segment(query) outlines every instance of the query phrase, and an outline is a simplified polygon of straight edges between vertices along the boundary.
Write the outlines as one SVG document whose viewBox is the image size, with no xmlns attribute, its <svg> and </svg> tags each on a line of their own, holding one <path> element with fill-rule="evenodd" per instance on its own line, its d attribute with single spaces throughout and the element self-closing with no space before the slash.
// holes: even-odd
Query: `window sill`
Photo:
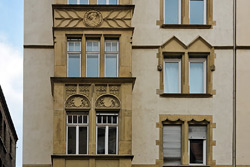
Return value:
<svg viewBox="0 0 250 167">
<path fill-rule="evenodd" d="M 180 98 L 209 98 L 213 96 L 212 94 L 187 94 L 179 93 L 181 94 L 175 93 L 161 93 L 160 95 L 161 97 L 165 97 Z"/>
<path fill-rule="evenodd" d="M 205 24 L 207 25 L 192 24 L 163 24 L 162 23 L 161 28 L 170 29 L 211 29 L 212 27 L 212 25 L 209 25 Z"/>
<path fill-rule="evenodd" d="M 210 165 L 163 165 L 163 167 L 210 167 Z"/>
<path fill-rule="evenodd" d="M 130 159 L 132 160 L 134 156 L 132 155 L 117 155 L 111 154 L 109 155 L 53 155 L 50 157 L 54 158 L 58 158 L 73 159 L 89 159 L 93 158 L 98 159 L 106 159 L 104 160 L 109 159 Z"/>
</svg>

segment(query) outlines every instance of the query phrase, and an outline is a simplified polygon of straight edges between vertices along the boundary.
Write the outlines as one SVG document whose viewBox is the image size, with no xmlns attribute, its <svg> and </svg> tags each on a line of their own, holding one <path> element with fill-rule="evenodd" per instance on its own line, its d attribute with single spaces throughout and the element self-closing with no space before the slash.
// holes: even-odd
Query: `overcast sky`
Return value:
<svg viewBox="0 0 250 167">
<path fill-rule="evenodd" d="M 22 131 L 23 109 L 23 78 L 23 17 L 23 0 L 0 0 L 0 16 L 1 20 L 0 25 L 0 84 L 3 90 L 7 103 L 7 104 L 19 138 L 17 145 L 16 166 L 18 167 L 22 167 Z"/>
</svg>

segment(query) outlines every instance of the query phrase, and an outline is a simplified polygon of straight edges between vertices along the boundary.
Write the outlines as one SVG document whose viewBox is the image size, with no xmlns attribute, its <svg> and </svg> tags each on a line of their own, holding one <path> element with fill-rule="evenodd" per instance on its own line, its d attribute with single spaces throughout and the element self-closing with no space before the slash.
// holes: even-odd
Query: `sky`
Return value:
<svg viewBox="0 0 250 167">
<path fill-rule="evenodd" d="M 22 138 L 23 104 L 23 14 L 23 0 L 0 0 L 0 16 L 1 20 L 0 25 L 0 84 L 3 90 L 4 94 L 12 119 L 14 123 L 17 134 L 19 139 L 17 143 L 16 153 L 16 167 L 22 167 Z"/>
</svg>

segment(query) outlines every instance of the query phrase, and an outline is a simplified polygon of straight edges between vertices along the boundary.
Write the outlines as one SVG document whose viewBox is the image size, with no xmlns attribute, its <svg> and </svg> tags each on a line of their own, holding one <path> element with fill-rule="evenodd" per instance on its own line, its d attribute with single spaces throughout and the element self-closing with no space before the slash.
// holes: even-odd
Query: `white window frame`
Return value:
<svg viewBox="0 0 250 167">
<path fill-rule="evenodd" d="M 106 5 L 110 5 L 109 1 L 111 0 L 104 0 L 106 1 Z M 115 5 L 119 5 L 119 0 L 117 0 L 117 4 Z M 100 0 L 97 0 L 97 4 L 100 5 L 98 2 Z M 103 5 L 102 3 L 101 5 Z M 113 5 L 113 4 L 112 3 L 112 5 Z"/>
<path fill-rule="evenodd" d="M 188 153 L 189 161 L 189 165 L 198 165 L 196 166 L 202 165 L 206 165 L 206 156 L 207 158 L 206 153 L 206 147 L 207 143 L 205 138 L 204 140 L 202 137 L 203 143 L 203 163 L 200 164 L 196 163 L 190 163 L 190 140 L 192 140 L 194 139 L 188 139 Z M 194 140 L 197 139 L 202 139 L 200 138 L 195 138 Z"/>
<path fill-rule="evenodd" d="M 106 77 L 106 56 L 109 54 L 116 55 L 117 59 L 117 66 L 116 64 L 117 75 L 114 77 L 118 77 L 119 75 L 119 40 L 105 40 L 104 44 L 105 42 L 105 59 L 104 66 L 105 72 L 104 76 Z M 113 42 L 116 42 L 117 44 L 117 51 L 106 51 L 106 42 L 111 42 L 111 46 Z M 112 49 L 112 46 L 111 47 Z"/>
<path fill-rule="evenodd" d="M 81 39 L 68 39 L 67 42 L 67 77 L 70 77 L 68 76 L 69 72 L 69 67 L 68 69 L 69 65 L 68 62 L 69 64 L 69 54 L 79 54 L 80 56 L 80 70 L 79 68 L 80 72 L 80 76 L 79 77 L 83 76 L 82 75 L 81 71 L 82 63 L 81 64 L 82 60 L 82 54 L 81 53 L 82 49 L 81 44 L 82 46 Z M 80 51 L 69 51 L 69 43 L 73 41 L 75 41 L 80 43 Z"/>
<path fill-rule="evenodd" d="M 182 12 L 181 9 L 182 11 L 181 5 L 182 7 L 182 0 L 178 0 L 178 16 L 179 14 L 178 19 L 178 24 L 183 24 L 181 23 L 182 15 L 181 17 Z M 164 24 L 168 24 L 165 22 L 165 13 L 166 15 L 165 10 L 165 1 L 167 0 L 163 0 L 163 13 L 164 11 L 163 16 Z"/>
<path fill-rule="evenodd" d="M 80 0 L 77 0 L 77 4 L 80 4 Z M 71 0 L 68 0 L 67 2 L 69 5 L 69 1 Z M 88 1 L 87 5 L 88 3 L 89 5 L 89 0 Z M 82 3 L 82 5 L 83 5 L 83 4 Z"/>
<path fill-rule="evenodd" d="M 181 79 L 182 75 L 181 68 L 181 58 L 179 59 L 175 58 L 177 59 L 166 58 L 164 59 L 163 76 L 164 89 L 164 93 L 169 93 L 167 92 L 166 91 L 165 84 L 166 86 L 165 79 L 165 73 L 166 75 L 165 68 L 165 63 L 171 62 L 176 63 L 178 63 L 179 77 L 179 81 L 178 86 L 179 90 L 178 93 L 181 93 L 182 89 L 181 91 L 181 81 L 182 83 Z"/>
<path fill-rule="evenodd" d="M 203 19 L 203 23 L 204 25 L 207 24 L 207 0 L 203 0 L 204 2 L 204 12 L 203 16 L 204 14 Z M 190 10 L 191 12 L 190 8 L 190 4 L 189 6 L 189 20 L 190 18 Z M 189 5 L 190 3 L 190 1 L 193 1 L 191 0 L 189 0 Z"/>
<path fill-rule="evenodd" d="M 88 149 L 89 137 L 89 116 L 85 114 L 78 114 L 74 114 L 77 115 L 77 119 L 77 123 L 73 123 L 73 117 L 72 119 L 72 123 L 69 124 L 68 121 L 68 115 L 72 115 L 71 114 L 67 114 L 66 125 L 66 154 L 69 155 L 87 155 L 88 153 L 88 151 L 89 147 Z M 76 154 L 68 154 L 68 127 L 76 127 Z M 79 154 L 79 127 L 87 127 L 87 154 Z M 78 123 L 78 115 L 87 116 L 87 123 Z"/>
<path fill-rule="evenodd" d="M 119 151 L 118 146 L 119 146 L 118 139 L 119 133 L 118 135 L 119 130 L 118 132 L 119 125 L 118 127 L 119 121 L 118 114 L 116 113 L 97 113 L 96 116 L 96 154 L 97 154 L 98 148 L 98 127 L 105 127 L 105 154 L 98 154 L 101 155 L 118 155 L 118 149 Z M 108 133 L 109 127 L 116 127 L 116 154 L 108 154 Z M 116 124 L 104 123 L 98 123 L 98 119 L 97 115 L 98 117 L 99 115 L 106 116 L 117 116 L 117 122 Z"/>
<path fill-rule="evenodd" d="M 88 55 L 98 55 L 98 73 L 97 77 L 100 77 L 100 49 L 101 51 L 100 44 L 100 40 L 86 40 L 86 77 L 90 77 L 88 76 L 87 75 L 87 71 L 88 73 L 87 68 L 88 64 L 87 63 Z M 87 42 L 98 42 L 98 45 L 99 51 L 87 51 Z"/>
<path fill-rule="evenodd" d="M 207 70 L 206 66 L 208 65 L 206 65 L 207 59 L 205 58 L 190 58 L 189 56 L 189 86 L 190 84 L 190 65 L 192 62 L 196 63 L 194 62 L 199 63 L 203 63 L 203 77 L 204 75 L 203 82 L 203 92 L 201 92 L 205 94 L 207 89 L 207 83 L 206 85 L 207 77 Z M 190 94 L 192 94 L 191 92 Z"/>
</svg>

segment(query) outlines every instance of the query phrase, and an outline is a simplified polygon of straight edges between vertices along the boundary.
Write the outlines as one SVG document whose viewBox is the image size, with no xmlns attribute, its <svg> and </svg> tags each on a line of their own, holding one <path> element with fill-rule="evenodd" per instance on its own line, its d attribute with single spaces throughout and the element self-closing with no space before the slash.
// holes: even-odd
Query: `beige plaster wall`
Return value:
<svg viewBox="0 0 250 167">
<path fill-rule="evenodd" d="M 53 101 L 51 91 L 50 77 L 54 75 L 54 69 L 53 67 L 54 63 L 53 50 L 45 49 L 24 49 L 24 84 L 23 97 L 24 101 L 23 108 L 23 164 L 50 164 L 53 145 Z"/>
<path fill-rule="evenodd" d="M 52 4 L 53 0 L 24 0 L 24 45 L 53 45 L 52 26 L 52 19 L 53 21 L 52 14 Z"/>
<path fill-rule="evenodd" d="M 158 50 L 152 50 L 149 49 L 145 50 L 133 50 L 132 56 L 133 68 L 133 76 L 137 78 L 133 93 L 132 116 L 133 121 L 132 134 L 132 147 L 133 149 L 132 154 L 134 155 L 133 164 L 155 164 L 156 159 L 159 159 L 159 148 L 156 144 L 156 140 L 159 140 L 159 131 L 155 124 L 159 121 L 159 115 L 162 114 L 197 115 L 212 115 L 214 123 L 217 123 L 213 133 L 214 137 L 213 138 L 216 142 L 216 146 L 214 146 L 213 159 L 216 160 L 217 165 L 231 165 L 232 151 L 232 87 L 233 89 L 232 74 L 233 70 L 232 65 L 232 51 L 215 50 L 216 56 L 217 56 L 215 60 L 216 71 L 214 73 L 214 82 L 213 80 L 214 88 L 217 93 L 211 98 L 173 98 L 161 97 L 156 94 L 156 89 L 159 89 L 160 74 L 157 70 L 158 59 L 156 57 Z"/>
<path fill-rule="evenodd" d="M 244 45 L 242 46 L 250 45 L 250 37 L 249 39 L 250 33 L 250 21 L 249 17 L 250 13 L 249 7 L 250 9 L 250 1 L 248 0 L 237 0 L 237 45 Z"/>
<path fill-rule="evenodd" d="M 185 43 L 191 41 L 200 35 L 212 45 L 215 46 L 232 46 L 233 44 L 233 0 L 214 0 L 213 11 L 213 18 L 215 22 L 216 20 L 216 25 L 211 29 L 166 29 L 162 28 L 158 25 L 156 25 L 156 21 L 160 19 L 160 0 L 133 0 L 133 2 L 136 6 L 132 22 L 132 26 L 136 27 L 133 38 L 133 45 L 160 45 L 165 42 L 169 39 L 174 35 L 178 38 Z"/>
<path fill-rule="evenodd" d="M 249 165 L 250 163 L 250 158 L 249 160 L 250 154 L 249 150 L 250 146 L 250 135 L 249 131 L 250 123 L 249 118 L 250 120 L 250 105 L 249 101 L 250 97 L 250 88 L 249 90 L 250 80 L 249 76 L 250 70 L 250 50 L 238 50 L 237 53 L 237 89 L 236 87 L 237 93 L 237 105 L 236 103 L 237 110 L 236 123 L 237 123 L 236 127 L 237 129 L 236 133 L 237 137 L 236 139 L 237 145 L 237 150 L 236 148 L 237 154 L 237 165 Z"/>
</svg>

